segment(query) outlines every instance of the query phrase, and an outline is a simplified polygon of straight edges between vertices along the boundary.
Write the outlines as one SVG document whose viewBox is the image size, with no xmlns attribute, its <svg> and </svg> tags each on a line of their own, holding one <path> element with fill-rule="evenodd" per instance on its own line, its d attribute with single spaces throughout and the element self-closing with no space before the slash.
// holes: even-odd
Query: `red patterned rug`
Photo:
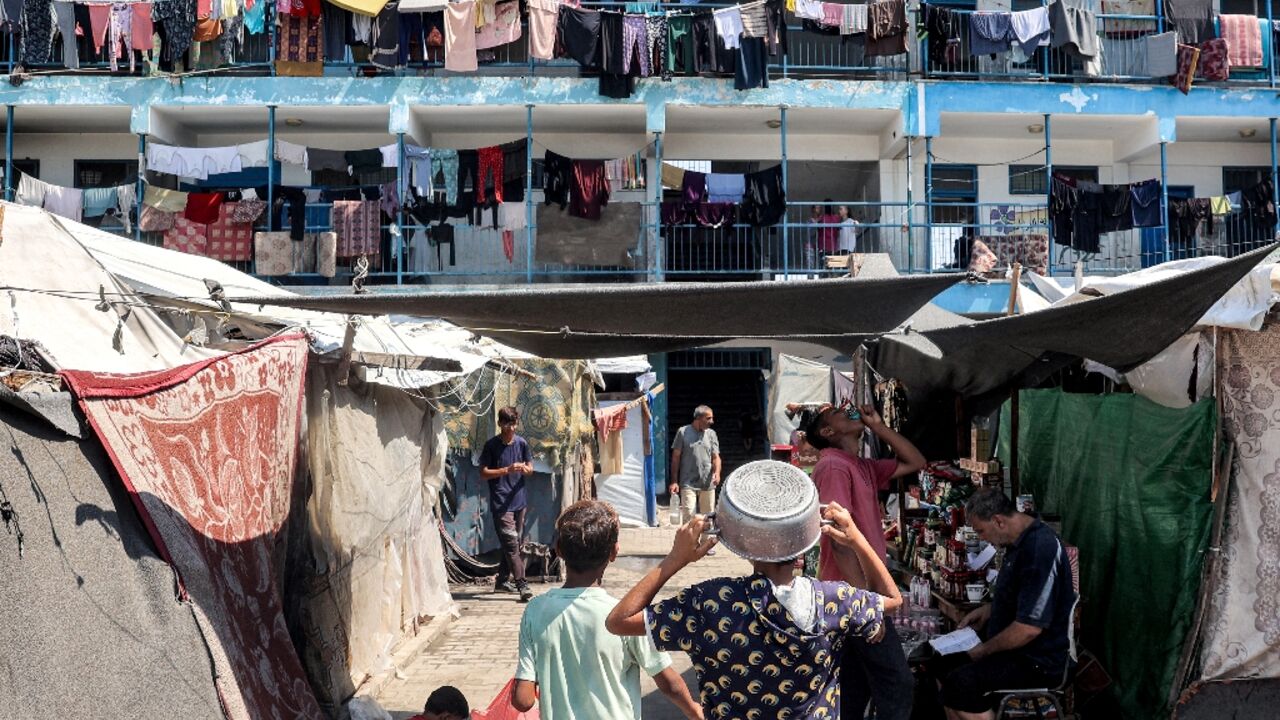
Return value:
<svg viewBox="0 0 1280 720">
<path fill-rule="evenodd" d="M 63 374 L 129 490 L 161 554 L 177 571 L 184 595 L 190 599 L 213 658 L 217 686 L 227 717 L 237 720 L 323 717 L 286 629 L 273 554 L 275 535 L 288 516 L 299 428 L 307 348 L 306 337 L 296 334 L 273 339 L 236 353 L 164 371 L 125 375 L 68 371 Z"/>
</svg>

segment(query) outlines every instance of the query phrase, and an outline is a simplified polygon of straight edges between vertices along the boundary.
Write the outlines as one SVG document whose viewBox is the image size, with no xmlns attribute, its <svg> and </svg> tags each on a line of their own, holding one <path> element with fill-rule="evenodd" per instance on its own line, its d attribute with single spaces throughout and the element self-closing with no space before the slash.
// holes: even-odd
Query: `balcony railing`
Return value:
<svg viewBox="0 0 1280 720">
<path fill-rule="evenodd" d="M 625 262 L 615 265 L 557 263 L 540 260 L 537 227 L 511 231 L 508 245 L 500 228 L 455 224 L 451 244 L 432 240 L 428 226 L 411 223 L 383 225 L 380 253 L 369 258 L 369 284 L 417 284 L 601 282 L 791 279 L 845 275 L 848 271 L 828 261 L 828 255 L 839 254 L 839 226 L 810 220 L 811 201 L 789 203 L 784 221 L 770 228 L 733 224 L 716 227 L 659 223 L 655 205 L 644 202 L 644 220 L 638 225 Z M 1029 269 L 1053 275 L 1072 275 L 1078 262 L 1090 274 L 1119 274 L 1171 260 L 1211 255 L 1233 256 L 1261 247 L 1277 236 L 1276 228 L 1242 212 L 1216 217 L 1188 238 L 1176 228 L 1141 228 L 1101 234 L 1096 252 L 1083 252 L 1053 243 L 1045 204 L 967 203 L 917 203 L 913 209 L 901 202 L 835 202 L 833 206 L 845 205 L 856 222 L 851 245 L 857 253 L 887 253 L 902 273 L 961 272 L 970 269 L 976 239 L 995 254 L 994 263 L 980 269 L 999 272 L 1015 259 Z M 263 279 L 284 284 L 350 284 L 353 274 L 351 259 L 342 259 L 335 278 L 323 278 L 311 270 Z M 306 233 L 331 231 L 329 203 L 308 204 Z M 255 272 L 253 261 L 227 263 L 244 272 Z M 163 235 L 150 233 L 137 239 L 161 246 Z"/>
<path fill-rule="evenodd" d="M 1162 84 L 1168 79 L 1150 77 L 1143 66 L 1145 36 L 1162 31 L 1165 23 L 1156 16 L 1099 14 L 1097 33 L 1102 53 L 1098 64 L 1087 63 L 1059 49 L 1040 48 L 1029 57 L 1017 57 L 1013 52 L 981 57 L 970 54 L 966 20 L 955 56 L 930 59 L 930 46 L 940 39 L 917 34 L 924 26 L 919 12 L 909 32 L 908 52 L 899 56 L 865 58 L 865 36 L 834 36 L 809 29 L 795 16 L 788 16 L 789 53 L 770 59 L 769 74 L 772 79 L 818 77 L 904 79 L 911 76 L 958 80 L 1111 82 Z M 223 57 L 218 41 L 194 44 L 190 68 L 206 74 L 241 75 L 274 75 L 272 47 L 275 43 L 275 22 L 267 22 L 268 32 L 244 36 L 243 45 L 237 45 L 232 57 Z M 480 75 L 520 76 L 591 74 L 566 57 L 549 61 L 531 59 L 528 53 L 528 26 L 517 41 L 479 53 Z M 443 70 L 443 49 L 427 49 L 425 57 L 415 57 L 405 67 L 387 71 L 370 65 L 365 47 L 347 47 L 342 58 L 324 62 L 326 75 L 427 75 Z M 1226 85 L 1277 87 L 1277 62 L 1270 18 L 1259 17 L 1264 64 L 1257 68 L 1233 68 Z M 89 38 L 78 38 L 80 72 L 93 70 L 112 73 L 142 75 L 150 70 L 139 54 L 132 70 L 126 57 L 112 71 L 104 50 L 95 51 Z M 7 61 L 10 73 L 20 64 L 21 54 L 17 35 L 0 35 L 0 62 Z M 661 12 L 725 7 L 729 4 L 641 3 L 645 10 Z M 64 67 L 61 42 L 55 42 L 49 63 L 26 69 L 55 74 Z M 590 1 L 582 6 L 599 9 L 635 9 L 636 3 Z M 972 11 L 958 11 L 965 19 Z"/>
</svg>

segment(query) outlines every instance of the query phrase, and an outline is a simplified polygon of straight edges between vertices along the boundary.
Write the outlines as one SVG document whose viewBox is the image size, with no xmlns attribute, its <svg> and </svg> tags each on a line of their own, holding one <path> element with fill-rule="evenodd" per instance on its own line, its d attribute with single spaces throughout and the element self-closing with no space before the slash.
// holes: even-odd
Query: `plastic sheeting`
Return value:
<svg viewBox="0 0 1280 720">
<path fill-rule="evenodd" d="M 312 550 L 317 573 L 307 607 L 308 634 L 319 643 L 319 668 L 314 667 L 316 652 L 311 653 L 310 675 L 327 679 L 324 685 L 339 694 L 359 684 L 365 676 L 388 668 L 393 645 L 416 629 L 421 619 L 453 611 L 437 520 L 436 499 L 444 477 L 445 438 L 440 418 L 423 401 L 402 392 L 370 384 L 361 388 L 338 385 L 336 366 L 314 363 L 307 377 L 308 449 L 313 488 L 308 508 L 313 534 Z"/>
<path fill-rule="evenodd" d="M 0 203 L 3 213 L 0 234 L 0 285 L 18 289 L 0 291 L 0 334 L 40 341 L 59 369 L 124 373 L 166 369 L 220 355 L 217 351 L 187 345 L 134 291 L 105 270 L 65 228 L 62 220 L 38 208 Z M 100 288 L 109 304 L 105 309 L 98 309 Z"/>
<path fill-rule="evenodd" d="M 790 444 L 791 434 L 798 426 L 798 419 L 789 419 L 786 415 L 786 404 L 792 403 L 827 402 L 831 401 L 831 366 L 786 354 L 780 353 L 770 386 L 769 401 L 769 435 L 771 444 Z"/>
<path fill-rule="evenodd" d="M 1181 647 L 1191 625 L 1197 597 L 1202 556 L 1207 543 L 1212 505 L 1209 499 L 1215 415 L 1213 401 L 1203 401 L 1183 410 L 1168 409 L 1130 394 L 1096 395 L 1067 394 L 1056 390 L 1021 391 L 1020 402 L 1019 466 L 1023 490 L 1033 493 L 1039 510 L 1062 515 L 1062 538 L 1079 548 L 1083 646 L 1096 654 L 1115 682 L 1110 689 L 1126 717 L 1138 720 L 1168 717 L 1164 709 Z M 1009 412 L 1001 412 L 1001 459 L 1008 461 Z"/>
<path fill-rule="evenodd" d="M 1221 560 L 1209 594 L 1202 651 L 1202 678 L 1221 679 L 1253 677 L 1280 678 L 1280 472 L 1280 323 L 1274 318 L 1261 332 L 1231 331 L 1222 333 L 1221 378 L 1220 389 L 1224 411 L 1223 424 L 1236 452 Z"/>
</svg>

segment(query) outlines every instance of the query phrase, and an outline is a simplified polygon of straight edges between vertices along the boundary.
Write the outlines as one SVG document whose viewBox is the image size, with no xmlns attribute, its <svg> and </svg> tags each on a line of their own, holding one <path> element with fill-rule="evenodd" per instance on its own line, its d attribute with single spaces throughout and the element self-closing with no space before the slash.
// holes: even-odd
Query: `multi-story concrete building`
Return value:
<svg viewBox="0 0 1280 720">
<path fill-rule="evenodd" d="M 950 15 L 909 3 L 904 54 L 868 56 L 866 34 L 837 35 L 786 10 L 787 43 L 768 59 L 768 86 L 735 91 L 732 73 L 700 72 L 638 79 L 629 98 L 603 97 L 596 74 L 570 59 L 531 59 L 530 41 L 547 42 L 545 14 L 529 27 L 526 3 L 519 5 L 520 38 L 482 51 L 477 71 L 448 71 L 430 33 L 441 24 L 428 14 L 408 56 L 389 62 L 376 35 L 412 37 L 413 22 L 376 17 L 373 47 L 347 46 L 342 32 L 314 57 L 296 56 L 296 22 L 276 24 L 268 7 L 262 33 L 194 44 L 186 72 L 164 73 L 139 53 L 110 63 L 85 37 L 34 53 L 8 34 L 9 83 L 0 93 L 6 110 L 6 197 L 14 197 L 23 172 L 53 185 L 88 189 L 130 183 L 195 190 L 265 187 L 322 189 L 394 183 L 403 200 L 417 182 L 409 173 L 417 149 L 506 148 L 507 180 L 523 191 L 524 211 L 472 226 L 455 217 L 448 237 L 426 229 L 425 217 L 400 209 L 383 218 L 382 237 L 369 269 L 368 284 L 431 287 L 481 284 L 771 279 L 800 279 L 832 274 L 824 258 L 834 206 L 845 205 L 855 222 L 855 250 L 889 252 L 900 272 L 946 272 L 968 267 L 975 237 L 1000 254 L 1036 235 L 1047 239 L 1046 273 L 1120 273 L 1174 257 L 1237 253 L 1275 237 L 1275 203 L 1279 104 L 1271 6 L 1252 0 L 1213 0 L 1205 18 L 1187 18 L 1160 0 L 1085 0 L 1078 47 L 1038 47 L 975 57 L 970 15 L 1040 9 L 1040 0 L 960 0 L 937 5 Z M 681 192 L 661 183 L 663 162 L 694 171 L 739 174 L 781 166 L 786 209 L 779 223 L 760 228 L 721 218 L 662 218 L 661 205 Z M 635 218 L 629 225 L 541 234 L 543 165 L 547 151 L 576 160 L 628 159 L 644 182 L 616 180 L 606 216 Z M 346 151 L 386 148 L 392 166 L 351 175 L 286 161 L 197 179 L 146 170 L 148 147 L 219 148 L 265 140 L 278 151 L 287 144 Z M 697 383 L 670 382 L 672 426 L 707 395 L 734 399 L 717 408 L 722 428 L 759 414 L 759 370 L 769 367 L 770 352 L 748 349 L 681 353 L 654 363 L 673 376 L 704 372 Z M 1096 232 L 1085 242 L 1058 233 L 1071 208 L 1049 225 L 1054 174 L 1110 187 L 1157 179 L 1155 226 Z M 1182 44 L 1200 43 L 1206 61 L 1220 48 L 1202 44 L 1219 33 L 1229 36 L 1231 66 L 1224 76 L 1215 64 L 1184 93 L 1162 75 L 1178 58 L 1165 33 L 1177 30 Z M 998 311 L 1008 290 L 961 287 L 944 300 L 953 310 Z M 589 8 L 669 15 L 706 12 L 709 5 L 587 2 Z M 349 285 L 353 270 L 349 261 L 330 279 L 309 268 L 274 278 L 288 285 Z M 1243 208 L 1199 222 L 1195 203 L 1243 191 Z M 330 229 L 330 194 L 307 199 L 307 232 Z M 325 2 L 322 20 L 360 36 L 362 24 Z M 163 243 L 162 234 L 138 231 L 136 222 L 128 232 L 142 242 Z M 835 15 L 857 30 L 858 12 Z M 239 21 L 224 18 L 221 26 L 234 36 Z M 800 1 L 801 15 L 825 10 Z M 252 256 L 234 262 L 254 273 Z M 79 69 L 65 67 L 75 46 Z M 1066 38 L 1054 24 L 1050 45 Z"/>
</svg>

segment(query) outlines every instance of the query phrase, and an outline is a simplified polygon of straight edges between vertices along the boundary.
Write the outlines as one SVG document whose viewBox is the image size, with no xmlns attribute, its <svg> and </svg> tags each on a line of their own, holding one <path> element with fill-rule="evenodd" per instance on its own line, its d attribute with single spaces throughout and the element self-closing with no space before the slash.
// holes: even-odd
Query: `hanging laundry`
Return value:
<svg viewBox="0 0 1280 720">
<path fill-rule="evenodd" d="M 567 158 L 548 150 L 544 153 L 543 174 L 544 205 L 558 204 L 561 210 L 565 210 L 570 201 L 571 188 L 573 184 L 574 170 L 573 161 Z"/>
<path fill-rule="evenodd" d="M 618 433 L 627 428 L 627 404 L 620 404 L 605 408 L 592 409 L 593 423 L 601 441 L 607 441 L 611 433 Z"/>
<path fill-rule="evenodd" d="M 825 15 L 824 10 L 825 3 L 820 0 L 795 0 L 795 9 L 792 11 L 797 18 L 802 19 L 806 19 L 820 22 L 824 20 Z"/>
<path fill-rule="evenodd" d="M 208 225 L 218 220 L 220 208 L 225 198 L 224 193 L 189 193 L 187 197 L 187 204 L 184 210 L 183 217 L 193 223 Z"/>
<path fill-rule="evenodd" d="M 696 59 L 693 26 L 693 17 L 689 15 L 672 15 L 667 17 L 668 32 L 666 66 L 671 73 L 689 74 L 694 72 Z"/>
<path fill-rule="evenodd" d="M 868 24 L 865 57 L 892 56 L 907 53 L 907 26 L 904 0 L 886 0 L 868 5 Z"/>
<path fill-rule="evenodd" d="M 868 25 L 867 8 L 866 4 L 848 4 L 841 6 L 842 13 L 839 25 L 839 31 L 841 35 L 849 35 L 865 33 Z"/>
<path fill-rule="evenodd" d="M 927 38 L 927 53 L 931 66 L 942 67 L 954 64 L 959 61 L 960 35 L 965 16 L 949 8 L 924 3 L 924 31 Z"/>
<path fill-rule="evenodd" d="M 381 238 L 380 206 L 378 201 L 334 201 L 332 208 L 332 226 L 338 237 L 337 256 L 343 258 L 352 258 L 362 256 L 376 256 L 380 254 Z"/>
<path fill-rule="evenodd" d="M 578 62 L 581 67 L 588 69 L 599 69 L 601 60 L 600 42 L 601 36 L 601 12 L 593 10 L 586 10 L 560 5 L 557 23 L 557 40 L 564 48 L 564 55 Z"/>
<path fill-rule="evenodd" d="M 14 201 L 19 204 L 37 207 L 43 207 L 48 189 L 50 185 L 25 173 L 21 172 L 15 193 Z"/>
<path fill-rule="evenodd" d="M 1016 37 L 1012 28 L 1010 13 L 978 13 L 970 14 L 970 51 L 973 56 L 992 55 L 1009 51 L 1012 42 Z"/>
<path fill-rule="evenodd" d="M 306 170 L 310 172 L 331 171 L 349 173 L 349 166 L 345 151 L 307 147 L 306 152 Z"/>
<path fill-rule="evenodd" d="M 1222 29 L 1222 39 L 1228 44 L 1230 65 L 1234 68 L 1262 68 L 1262 29 L 1255 15 L 1219 15 L 1217 21 Z"/>
<path fill-rule="evenodd" d="M 288 275 L 302 270 L 295 268 L 294 255 L 294 245 L 287 232 L 259 232 L 254 234 L 253 240 L 254 250 L 254 270 L 257 275 L 264 276 L 281 276 Z"/>
<path fill-rule="evenodd" d="M 1232 204 L 1227 196 L 1217 196 L 1209 198 L 1212 215 L 1220 216 L 1229 215 L 1233 210 Z"/>
<path fill-rule="evenodd" d="M 431 152 L 431 174 L 433 178 L 437 173 L 442 177 L 445 187 L 446 197 L 445 201 L 447 205 L 455 205 L 458 200 L 459 176 L 460 163 L 458 150 L 433 148 Z"/>
<path fill-rule="evenodd" d="M 745 177 L 741 174 L 710 173 L 706 175 L 707 201 L 713 203 L 737 203 L 741 202 L 745 193 Z"/>
<path fill-rule="evenodd" d="M 205 247 L 206 256 L 226 262 L 239 262 L 251 260 L 253 249 L 253 227 L 248 224 L 236 222 L 239 202 L 228 202 L 220 204 L 216 221 L 207 226 L 207 241 Z"/>
<path fill-rule="evenodd" d="M 1122 19 L 1113 16 L 1152 17 L 1156 16 L 1156 0 L 1100 0 L 1100 15 L 1108 16 L 1103 28 L 1106 36 L 1129 38 L 1140 37 L 1155 31 L 1157 26 L 1155 19 L 1149 20 Z"/>
<path fill-rule="evenodd" d="M 401 16 L 398 10 L 398 0 L 389 0 L 374 18 L 373 46 L 369 56 L 370 64 L 381 69 L 391 70 L 401 65 L 401 52 L 402 30 Z"/>
<path fill-rule="evenodd" d="M 744 178 L 745 182 L 745 190 L 739 217 L 740 221 L 753 226 L 764 227 L 775 225 L 783 220 L 786 210 L 786 203 L 782 174 L 782 169 L 780 165 L 768 169 L 746 174 Z"/>
<path fill-rule="evenodd" d="M 119 196 L 115 187 L 109 188 L 97 188 L 84 190 L 82 216 L 88 218 L 101 217 L 112 211 L 118 211 Z"/>
<path fill-rule="evenodd" d="M 1215 0 L 1162 0 L 1166 22 L 1166 29 L 1172 27 L 1178 34 L 1179 42 L 1191 45 L 1197 45 L 1204 41 L 1215 37 Z"/>
<path fill-rule="evenodd" d="M 621 69 L 617 74 L 635 75 L 641 77 L 650 77 L 653 73 L 652 58 L 646 51 L 649 46 L 648 31 L 648 24 L 644 16 L 632 15 L 625 15 L 623 22 L 623 30 L 622 43 L 620 47 L 621 54 L 617 59 L 616 67 Z"/>
<path fill-rule="evenodd" d="M 1200 51 L 1197 47 L 1177 43 L 1177 71 L 1170 81 L 1176 88 L 1184 94 L 1188 94 L 1194 81 L 1199 58 Z"/>
<path fill-rule="evenodd" d="M 569 215 L 591 220 L 599 220 L 604 206 L 608 204 L 610 194 L 608 181 L 605 176 L 603 161 L 576 160 L 572 162 L 572 182 L 570 188 Z"/>
<path fill-rule="evenodd" d="M 518 0 L 511 0 L 497 4 L 495 9 L 496 15 L 493 21 L 485 24 L 476 34 L 476 49 L 481 50 L 496 47 L 517 41 L 521 37 L 522 29 Z"/>
<path fill-rule="evenodd" d="M 43 205 L 44 209 L 52 213 L 78 222 L 82 220 L 83 200 L 83 190 L 48 184 L 45 188 Z"/>
<path fill-rule="evenodd" d="M 667 15 L 651 15 L 646 16 L 648 40 L 647 52 L 652 61 L 652 74 L 661 76 L 664 81 L 669 81 L 673 75 L 667 63 L 668 52 L 667 47 L 669 31 L 669 24 Z"/>
<path fill-rule="evenodd" d="M 1142 74 L 1155 78 L 1172 77 L 1178 73 L 1178 52 L 1177 33 L 1171 31 L 1145 37 L 1146 63 Z"/>
<path fill-rule="evenodd" d="M 143 204 L 167 212 L 184 212 L 187 206 L 188 194 L 184 192 L 155 187 L 151 185 L 146 185 L 144 192 Z"/>
<path fill-rule="evenodd" d="M 345 164 L 353 175 L 370 174 L 376 174 L 382 172 L 383 162 L 383 153 L 377 148 L 364 150 L 348 151 L 343 153 Z"/>
<path fill-rule="evenodd" d="M 1210 81 L 1228 81 L 1230 72 L 1229 51 L 1226 39 L 1220 38 L 1215 38 L 1201 43 L 1199 47 L 1199 56 L 1196 73 L 1198 77 Z"/>
<path fill-rule="evenodd" d="M 1097 19 L 1085 0 L 1057 0 L 1048 7 L 1051 30 L 1051 47 L 1056 48 L 1064 47 L 1069 53 L 1082 58 L 1090 59 L 1098 56 L 1097 27 Z"/>
<path fill-rule="evenodd" d="M 713 16 L 717 35 L 723 41 L 725 48 L 734 49 L 739 47 L 739 40 L 744 30 L 742 20 L 741 12 L 738 5 L 713 11 Z"/>
<path fill-rule="evenodd" d="M 684 169 L 664 162 L 661 167 L 661 182 L 663 186 L 667 188 L 678 189 L 683 187 L 685 173 Z"/>
<path fill-rule="evenodd" d="M 303 167 L 307 165 L 306 147 L 302 145 L 291 143 L 278 138 L 275 140 L 274 151 L 275 159 L 281 162 Z"/>
<path fill-rule="evenodd" d="M 476 50 L 475 17 L 475 0 L 460 0 L 449 4 L 445 10 L 445 69 L 454 72 L 472 72 L 478 69 Z"/>
<path fill-rule="evenodd" d="M 1051 29 L 1048 7 L 1040 7 L 1029 10 L 1011 13 L 1010 21 L 1013 33 L 1013 39 L 1024 56 L 1032 57 L 1037 48 L 1050 43 Z"/>
<path fill-rule="evenodd" d="M 681 199 L 688 204 L 696 204 L 705 201 L 707 193 L 706 182 L 706 174 L 692 171 L 686 171 L 681 191 Z"/>
<path fill-rule="evenodd" d="M 740 20 L 742 27 L 742 36 L 752 38 L 765 38 L 769 37 L 768 19 L 764 0 L 758 0 L 739 5 L 740 13 Z"/>
<path fill-rule="evenodd" d="M 734 88 L 738 91 L 768 87 L 768 55 L 764 38 L 748 37 L 740 38 L 739 54 L 734 70 L 735 81 Z"/>
<path fill-rule="evenodd" d="M 1133 183 L 1130 186 L 1133 227 L 1137 228 L 1150 227 L 1161 227 L 1165 224 L 1161 212 L 1162 183 L 1157 178 Z"/>
<path fill-rule="evenodd" d="M 279 76 L 322 76 L 323 70 L 322 17 L 318 14 L 313 16 L 278 15 L 276 72 Z"/>
<path fill-rule="evenodd" d="M 1128 183 L 1118 185 L 1104 185 L 1102 193 L 1102 209 L 1101 232 L 1113 232 L 1126 231 L 1133 228 L 1132 197 Z"/>
<path fill-rule="evenodd" d="M 554 51 L 556 39 L 556 27 L 560 14 L 561 0 L 527 0 L 529 35 L 529 53 L 531 57 L 541 60 L 550 60 L 554 58 Z"/>
</svg>

